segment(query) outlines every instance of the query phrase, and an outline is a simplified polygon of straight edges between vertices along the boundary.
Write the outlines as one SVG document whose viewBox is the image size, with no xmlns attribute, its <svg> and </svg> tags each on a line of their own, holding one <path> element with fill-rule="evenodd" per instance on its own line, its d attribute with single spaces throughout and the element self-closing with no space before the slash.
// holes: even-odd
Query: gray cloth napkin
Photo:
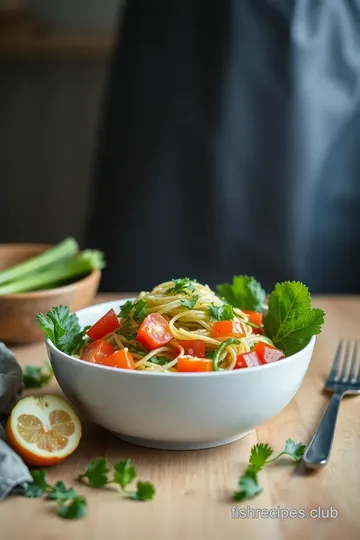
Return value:
<svg viewBox="0 0 360 540">
<path fill-rule="evenodd" d="M 0 342 L 0 502 L 6 498 L 11 493 L 20 493 L 24 491 L 26 484 L 32 480 L 29 470 L 18 455 L 6 444 L 6 440 L 5 430 L 2 424 L 21 395 L 23 380 L 22 371 L 13 354 L 4 344 Z"/>
</svg>

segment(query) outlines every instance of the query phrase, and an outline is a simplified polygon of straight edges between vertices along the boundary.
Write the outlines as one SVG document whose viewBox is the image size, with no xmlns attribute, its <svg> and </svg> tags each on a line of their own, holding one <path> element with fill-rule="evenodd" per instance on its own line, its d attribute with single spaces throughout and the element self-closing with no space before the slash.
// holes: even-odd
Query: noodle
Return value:
<svg viewBox="0 0 360 540">
<path fill-rule="evenodd" d="M 202 340 L 205 345 L 206 355 L 209 359 L 219 346 L 232 336 L 214 337 L 213 332 L 213 321 L 211 317 L 211 307 L 220 308 L 227 305 L 207 286 L 191 280 L 175 280 L 162 283 L 154 288 L 151 292 L 141 292 L 137 298 L 132 303 L 134 307 L 140 300 L 146 304 L 146 315 L 156 313 L 160 315 L 167 321 L 171 335 L 175 341 Z M 162 372 L 177 372 L 177 359 L 185 354 L 184 348 L 177 343 L 176 348 L 172 345 L 172 341 L 149 352 L 136 340 L 136 335 L 141 323 L 136 315 L 136 310 L 132 308 L 128 316 L 120 318 L 120 327 L 114 332 L 107 335 L 104 339 L 116 349 L 127 348 L 134 358 L 135 369 Z M 271 340 L 262 335 L 253 333 L 253 329 L 249 322 L 248 315 L 239 309 L 233 307 L 233 320 L 241 323 L 245 336 L 237 338 L 240 343 L 228 345 L 221 354 L 219 364 L 219 370 L 230 370 L 234 368 L 239 354 L 249 352 L 256 342 L 261 341 L 272 344 Z M 190 302 L 191 310 L 185 305 Z M 186 285 L 176 284 L 181 281 Z"/>
</svg>

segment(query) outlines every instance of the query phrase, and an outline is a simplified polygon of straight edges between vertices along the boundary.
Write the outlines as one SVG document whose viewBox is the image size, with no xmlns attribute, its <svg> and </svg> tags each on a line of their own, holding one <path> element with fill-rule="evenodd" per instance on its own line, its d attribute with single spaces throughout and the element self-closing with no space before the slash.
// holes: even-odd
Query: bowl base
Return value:
<svg viewBox="0 0 360 540">
<path fill-rule="evenodd" d="M 144 439 L 135 437 L 125 436 L 119 433 L 111 432 L 117 437 L 125 442 L 139 446 L 155 449 L 179 451 L 197 450 L 213 448 L 229 444 L 240 440 L 251 432 L 251 430 L 249 431 L 240 433 L 235 436 L 218 441 L 213 442 L 191 443 L 185 443 L 175 442 Z"/>
</svg>

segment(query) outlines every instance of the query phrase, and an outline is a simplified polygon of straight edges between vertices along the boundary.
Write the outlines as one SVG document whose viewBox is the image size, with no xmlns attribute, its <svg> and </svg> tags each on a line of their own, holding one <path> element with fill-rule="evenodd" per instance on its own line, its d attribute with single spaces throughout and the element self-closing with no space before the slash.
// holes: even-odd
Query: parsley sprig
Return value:
<svg viewBox="0 0 360 540">
<path fill-rule="evenodd" d="M 23 370 L 23 383 L 25 389 L 36 388 L 41 388 L 49 383 L 53 376 L 53 372 L 51 367 L 47 362 L 42 366 L 35 366 L 27 365 Z"/>
<path fill-rule="evenodd" d="M 86 515 L 87 503 L 86 499 L 83 496 L 79 495 L 73 487 L 67 488 L 63 482 L 59 481 L 52 485 L 48 483 L 47 474 L 45 470 L 33 470 L 31 473 L 33 478 L 33 482 L 27 485 L 24 495 L 29 498 L 39 498 L 45 496 L 47 500 L 53 501 L 57 503 L 57 512 L 60 517 L 64 519 L 80 519 Z"/>
<path fill-rule="evenodd" d="M 288 438 L 285 444 L 284 450 L 277 455 L 271 458 L 273 450 L 268 443 L 258 443 L 252 447 L 249 461 L 249 465 L 241 477 L 238 484 L 239 489 L 234 494 L 234 499 L 238 501 L 242 501 L 246 499 L 250 499 L 261 493 L 262 489 L 258 482 L 258 473 L 262 470 L 264 466 L 273 462 L 285 455 L 290 456 L 296 462 L 300 462 L 305 450 L 305 446 L 301 442 L 295 443 L 294 439 Z"/>
<path fill-rule="evenodd" d="M 102 457 L 97 457 L 89 462 L 84 473 L 78 476 L 78 480 L 94 488 L 102 488 L 108 485 L 116 485 L 133 500 L 144 501 L 153 499 L 156 492 L 154 485 L 149 482 L 137 481 L 135 490 L 129 491 L 128 489 L 137 477 L 135 466 L 129 458 L 115 463 L 112 472 L 108 460 Z"/>
<path fill-rule="evenodd" d="M 145 318 L 148 314 L 147 309 L 147 302 L 141 299 L 134 303 L 130 300 L 125 303 L 120 307 L 120 311 L 118 317 L 126 319 L 132 314 L 135 321 L 141 324 Z M 126 328 L 126 322 L 122 325 L 122 329 Z"/>
</svg>

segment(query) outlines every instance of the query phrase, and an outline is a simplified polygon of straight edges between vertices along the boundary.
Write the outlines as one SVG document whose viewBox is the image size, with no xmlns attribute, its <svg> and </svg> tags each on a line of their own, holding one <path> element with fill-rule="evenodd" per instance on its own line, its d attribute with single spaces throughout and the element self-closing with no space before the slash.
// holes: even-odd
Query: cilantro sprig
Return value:
<svg viewBox="0 0 360 540">
<path fill-rule="evenodd" d="M 57 502 L 57 512 L 60 517 L 64 519 L 80 519 L 86 515 L 87 503 L 86 499 L 83 496 L 79 495 L 73 487 L 67 488 L 62 481 L 58 481 L 53 485 L 49 484 L 46 471 L 42 470 L 33 470 L 31 473 L 33 478 L 32 482 L 27 484 L 24 495 L 29 498 L 40 498 L 46 495 L 46 500 Z"/>
<path fill-rule="evenodd" d="M 239 489 L 234 494 L 234 499 L 237 501 L 242 501 L 246 499 L 251 499 L 262 492 L 262 489 L 258 481 L 258 473 L 263 469 L 265 465 L 269 464 L 277 460 L 284 455 L 290 456 L 294 461 L 296 463 L 301 460 L 305 450 L 305 446 L 300 442 L 296 443 L 293 439 L 289 438 L 285 443 L 283 451 L 273 457 L 273 450 L 268 443 L 258 443 L 252 447 L 248 467 L 240 478 L 238 484 Z"/>
<path fill-rule="evenodd" d="M 112 472 L 108 460 L 99 456 L 89 462 L 84 473 L 78 476 L 78 480 L 94 488 L 102 488 L 108 485 L 117 485 L 129 498 L 139 501 L 144 501 L 153 499 L 156 492 L 154 485 L 148 482 L 137 481 L 135 490 L 129 491 L 129 488 L 137 476 L 135 466 L 129 458 L 115 463 Z"/>
<path fill-rule="evenodd" d="M 35 366 L 27 365 L 23 370 L 23 380 L 24 388 L 26 389 L 41 388 L 46 385 L 50 382 L 53 376 L 53 372 L 51 367 L 47 362 L 42 366 Z"/>
<path fill-rule="evenodd" d="M 189 294 L 189 291 L 194 292 L 195 288 L 192 282 L 197 281 L 193 279 L 191 280 L 188 278 L 181 278 L 177 279 L 172 279 L 173 286 L 166 290 L 166 294 L 171 294 L 175 295 L 180 294 Z"/>
<path fill-rule="evenodd" d="M 134 303 L 130 300 L 123 304 L 120 308 L 119 312 L 118 317 L 126 319 L 132 314 L 135 321 L 141 324 L 145 318 L 148 314 L 147 309 L 147 302 L 141 299 Z M 126 328 L 127 321 L 122 325 L 122 329 Z"/>
<path fill-rule="evenodd" d="M 213 304 L 209 304 L 211 305 L 208 308 L 208 312 L 210 317 L 210 321 L 215 322 L 215 321 L 232 320 L 234 317 L 233 309 L 231 305 L 227 304 L 222 304 L 224 305 L 217 306 Z"/>
<path fill-rule="evenodd" d="M 194 295 L 188 299 L 186 298 L 181 299 L 180 301 L 181 305 L 185 307 L 190 310 L 194 309 L 199 299 L 199 297 L 198 295 Z"/>
</svg>

